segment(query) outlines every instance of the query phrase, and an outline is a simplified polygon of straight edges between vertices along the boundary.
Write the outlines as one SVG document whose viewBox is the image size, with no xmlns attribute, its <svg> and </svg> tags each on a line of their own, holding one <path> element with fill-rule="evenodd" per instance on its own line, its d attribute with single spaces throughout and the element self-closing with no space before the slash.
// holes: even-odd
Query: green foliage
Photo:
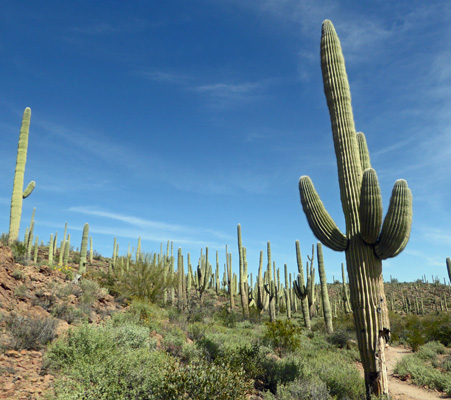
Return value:
<svg viewBox="0 0 451 400">
<path fill-rule="evenodd" d="M 14 349 L 15 350 L 39 350 L 55 338 L 55 330 L 58 322 L 52 318 L 38 318 L 15 315 L 11 315 L 5 319 L 6 327 L 10 337 L 9 343 L 4 344 L 5 347 Z"/>
<path fill-rule="evenodd" d="M 25 266 L 27 259 L 27 248 L 25 244 L 21 242 L 17 241 L 16 241 L 9 245 L 10 246 L 13 256 L 15 262 L 17 263 L 24 264 Z"/>
<path fill-rule="evenodd" d="M 273 348 L 279 355 L 296 350 L 300 347 L 301 343 L 300 337 L 301 329 L 293 324 L 292 320 L 277 320 L 273 322 L 266 322 L 266 330 L 263 335 L 263 341 L 273 347 Z"/>
<path fill-rule="evenodd" d="M 135 299 L 144 300 L 152 302 L 157 302 L 163 298 L 164 289 L 173 284 L 173 280 L 169 279 L 168 277 L 164 278 L 164 265 L 162 262 L 158 263 L 151 254 L 143 259 L 141 257 L 138 262 L 130 261 L 128 269 L 125 264 L 116 263 L 115 267 L 112 274 L 112 285 L 109 289 L 114 293 L 129 299 Z"/>
<path fill-rule="evenodd" d="M 437 341 L 441 343 L 445 346 L 451 345 L 451 313 L 431 314 L 424 316 L 410 315 L 406 316 L 392 313 L 390 318 L 392 329 L 392 341 L 395 342 L 405 343 L 412 347 L 413 351 L 417 351 L 419 347 L 430 341 Z"/>
<path fill-rule="evenodd" d="M 331 399 L 327 385 L 318 378 L 312 377 L 310 378 L 300 378 L 288 383 L 284 385 L 280 385 L 277 389 L 277 392 L 274 396 L 271 392 L 267 392 L 264 397 L 265 400 L 291 400 L 295 399 L 310 400 L 326 400 Z"/>
<path fill-rule="evenodd" d="M 60 303 L 51 308 L 51 312 L 52 316 L 66 321 L 67 323 L 72 324 L 79 322 L 86 321 L 88 320 L 88 317 L 81 309 L 66 303 Z"/>
<path fill-rule="evenodd" d="M 164 392 L 165 399 L 215 400 L 245 400 L 252 387 L 251 383 L 247 378 L 244 370 L 230 370 L 229 366 L 223 364 L 219 365 L 200 360 L 189 364 L 174 364 L 169 371 L 163 384 L 162 395 Z"/>
<path fill-rule="evenodd" d="M 406 356 L 397 363 L 395 367 L 394 372 L 404 378 L 411 377 L 413 382 L 419 386 L 426 386 L 432 389 L 435 389 L 446 392 L 447 395 L 451 395 L 451 373 L 441 371 L 432 367 L 430 362 L 424 359 L 426 357 L 420 355 L 421 348 L 418 353 Z M 431 348 L 425 351 L 430 353 Z"/>
<path fill-rule="evenodd" d="M 23 272 L 19 269 L 15 269 L 12 274 L 12 277 L 17 280 L 21 280 L 23 277 Z"/>
</svg>

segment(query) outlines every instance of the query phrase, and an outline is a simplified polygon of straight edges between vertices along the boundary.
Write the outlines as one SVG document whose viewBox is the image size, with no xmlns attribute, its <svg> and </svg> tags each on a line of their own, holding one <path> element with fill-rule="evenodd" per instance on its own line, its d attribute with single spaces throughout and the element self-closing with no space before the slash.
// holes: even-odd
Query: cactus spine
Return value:
<svg viewBox="0 0 451 400">
<path fill-rule="evenodd" d="M 326 332 L 329 334 L 333 333 L 332 314 L 329 299 L 327 287 L 327 281 L 322 250 L 322 246 L 319 241 L 317 244 L 318 269 L 320 280 L 323 311 L 326 327 Z"/>
<path fill-rule="evenodd" d="M 327 20 L 322 24 L 321 49 L 321 63 L 324 87 L 331 121 L 337 163 L 341 201 L 346 223 L 346 234 L 342 233 L 324 207 L 309 177 L 303 175 L 299 181 L 301 202 L 310 227 L 317 238 L 325 245 L 334 250 L 345 252 L 350 287 L 351 301 L 362 363 L 364 368 L 367 397 L 384 395 L 388 397 L 388 385 L 384 351 L 385 345 L 389 338 L 390 329 L 382 276 L 382 260 L 399 254 L 405 247 L 409 238 L 412 218 L 412 196 L 405 180 L 399 180 L 395 183 L 386 217 L 382 224 L 382 202 L 376 173 L 370 166 L 368 150 L 362 134 L 357 135 L 354 124 L 349 86 L 339 39 L 331 22 Z"/>
<path fill-rule="evenodd" d="M 89 231 L 89 227 L 88 223 L 85 223 L 84 225 L 81 244 L 80 250 L 79 271 L 80 276 L 81 274 L 85 273 L 86 269 L 87 255 L 87 250 Z"/>
<path fill-rule="evenodd" d="M 10 245 L 18 239 L 21 219 L 23 198 L 24 199 L 29 196 L 35 187 L 35 182 L 31 181 L 28 185 L 25 190 L 23 189 L 24 181 L 24 176 L 27 157 L 29 130 L 31 115 L 31 110 L 27 107 L 24 112 L 22 122 L 19 138 L 18 148 L 13 188 L 10 213 L 10 222 L 8 240 L 8 244 Z"/>
</svg>

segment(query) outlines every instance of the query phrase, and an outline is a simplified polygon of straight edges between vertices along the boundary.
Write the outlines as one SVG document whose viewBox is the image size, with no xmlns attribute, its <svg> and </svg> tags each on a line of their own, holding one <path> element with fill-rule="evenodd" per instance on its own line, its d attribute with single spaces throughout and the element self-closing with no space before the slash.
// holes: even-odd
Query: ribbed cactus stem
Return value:
<svg viewBox="0 0 451 400">
<path fill-rule="evenodd" d="M 239 275 L 240 295 L 243 314 L 245 317 L 249 317 L 249 313 L 248 294 L 246 290 L 246 286 L 247 276 L 245 276 L 245 271 L 244 250 L 242 244 L 241 230 L 241 226 L 242 225 L 238 224 L 237 229 L 238 244 L 239 264 Z"/>
<path fill-rule="evenodd" d="M 289 278 L 287 268 L 287 264 L 284 264 L 285 285 L 285 287 L 286 305 L 287 313 L 287 318 L 290 319 L 291 319 L 291 311 L 292 306 L 291 301 L 291 295 L 289 282 Z"/>
<path fill-rule="evenodd" d="M 321 288 L 321 292 L 323 311 L 325 322 L 326 328 L 326 332 L 329 334 L 333 333 L 332 314 L 329 299 L 327 285 L 327 281 L 323 257 L 322 246 L 320 242 L 317 242 L 317 249 L 318 269 L 320 280 Z"/>
<path fill-rule="evenodd" d="M 38 253 L 38 236 L 36 236 L 34 247 L 34 257 L 33 259 L 34 263 L 37 263 Z"/>
<path fill-rule="evenodd" d="M 412 196 L 405 180 L 398 180 L 394 186 L 388 210 L 379 233 L 381 221 L 381 209 L 380 192 L 375 172 L 371 169 L 366 141 L 362 133 L 356 134 L 351 103 L 351 96 L 340 42 L 331 21 L 327 20 L 322 24 L 321 47 L 321 64 L 325 94 L 329 111 L 337 164 L 341 200 L 346 226 L 346 235 L 341 232 L 325 209 L 309 178 L 305 176 L 300 178 L 299 187 L 302 205 L 309 224 L 316 237 L 325 245 L 335 250 L 345 251 L 348 272 L 352 307 L 362 363 L 364 368 L 367 397 L 376 396 L 388 396 L 388 384 L 384 350 L 389 337 L 390 329 L 382 276 L 382 260 L 397 255 L 405 248 L 410 234 L 412 215 Z"/>
<path fill-rule="evenodd" d="M 276 317 L 276 310 L 275 306 L 276 294 L 276 287 L 274 281 L 272 277 L 271 252 L 270 243 L 268 240 L 267 245 L 267 257 L 268 261 L 267 266 L 267 270 L 268 282 L 264 286 L 266 292 L 267 292 L 269 299 L 269 314 L 271 322 L 275 321 Z"/>
<path fill-rule="evenodd" d="M 31 112 L 30 108 L 26 108 L 23 115 L 22 124 L 20 131 L 18 148 L 15 172 L 11 204 L 8 243 L 10 245 L 18 240 L 22 210 L 23 199 L 29 196 L 35 187 L 35 181 L 30 182 L 25 190 L 23 189 L 24 181 L 25 167 L 26 165 Z"/>
<path fill-rule="evenodd" d="M 48 262 L 49 266 L 52 266 L 53 264 L 53 234 L 51 234 L 50 237 L 48 253 Z"/>
<path fill-rule="evenodd" d="M 451 284 L 451 259 L 449 258 L 446 259 L 446 260 L 448 275 L 450 282 Z"/>
<path fill-rule="evenodd" d="M 64 265 L 67 265 L 68 263 L 70 252 L 70 234 L 68 234 L 67 237 L 67 239 L 64 245 L 64 249 L 63 262 Z"/>
<path fill-rule="evenodd" d="M 117 254 L 117 239 L 118 238 L 114 237 L 113 249 L 112 260 L 113 266 L 116 262 Z"/>
<path fill-rule="evenodd" d="M 293 285 L 293 289 L 297 297 L 301 300 L 301 304 L 305 327 L 310 330 L 311 326 L 309 309 L 308 298 L 308 293 L 307 288 L 305 283 L 303 267 L 299 241 L 297 239 L 295 243 L 296 249 L 296 254 L 297 260 L 298 272 L 297 280 L 294 280 Z"/>
<path fill-rule="evenodd" d="M 89 225 L 90 224 L 86 223 L 84 225 L 81 244 L 80 251 L 79 270 L 79 274 L 81 275 L 86 272 L 87 250 L 88 241 L 89 233 Z"/>
</svg>

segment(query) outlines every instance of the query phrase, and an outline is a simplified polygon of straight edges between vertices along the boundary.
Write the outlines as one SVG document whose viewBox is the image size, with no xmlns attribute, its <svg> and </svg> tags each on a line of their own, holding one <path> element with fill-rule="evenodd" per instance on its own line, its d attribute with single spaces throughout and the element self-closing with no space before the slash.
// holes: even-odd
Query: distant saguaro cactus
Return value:
<svg viewBox="0 0 451 400">
<path fill-rule="evenodd" d="M 449 258 L 447 258 L 446 261 L 448 274 L 450 282 L 451 282 L 451 259 Z"/>
<path fill-rule="evenodd" d="M 27 157 L 29 130 L 31 115 L 31 109 L 27 107 L 24 112 L 22 122 L 19 139 L 18 149 L 12 195 L 10 217 L 10 222 L 8 240 L 8 244 L 11 244 L 18 240 L 20 225 L 22 210 L 22 206 L 23 200 L 31 194 L 35 186 L 35 182 L 31 181 L 28 185 L 25 190 L 23 189 L 25 168 Z"/>
<path fill-rule="evenodd" d="M 313 233 L 323 244 L 334 250 L 345 252 L 349 280 L 351 300 L 360 353 L 364 369 L 367 398 L 372 394 L 388 396 L 388 386 L 384 352 L 385 345 L 389 338 L 390 328 L 382 275 L 382 260 L 399 254 L 405 247 L 410 235 L 412 216 L 412 196 L 405 180 L 397 180 L 394 186 L 387 214 L 382 224 L 382 202 L 376 172 L 371 168 L 368 151 L 364 135 L 356 132 L 354 124 L 349 86 L 340 43 L 332 23 L 327 19 L 322 25 L 321 48 L 321 63 L 324 87 L 331 121 L 337 163 L 341 201 L 346 223 L 346 234 L 342 233 L 324 207 L 309 177 L 303 175 L 298 182 L 302 206 Z"/>
<path fill-rule="evenodd" d="M 85 223 L 83 230 L 82 239 L 80 250 L 79 270 L 79 274 L 81 274 L 85 273 L 86 269 L 87 255 L 87 251 L 89 232 L 89 227 L 88 223 Z"/>
</svg>

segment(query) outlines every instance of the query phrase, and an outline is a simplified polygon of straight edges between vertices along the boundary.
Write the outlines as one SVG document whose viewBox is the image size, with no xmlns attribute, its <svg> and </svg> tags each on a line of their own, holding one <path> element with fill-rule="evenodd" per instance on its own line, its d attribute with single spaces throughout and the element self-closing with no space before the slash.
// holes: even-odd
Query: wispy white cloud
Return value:
<svg viewBox="0 0 451 400">
<path fill-rule="evenodd" d="M 213 237 L 217 239 L 222 239 L 226 238 L 230 239 L 230 236 L 222 232 L 208 228 L 190 227 L 177 224 L 173 224 L 140 218 L 135 216 L 126 215 L 114 212 L 101 210 L 93 207 L 78 206 L 68 208 L 68 211 L 86 215 L 95 216 L 109 220 L 119 221 L 132 226 L 136 228 L 129 231 L 134 233 L 130 237 L 142 236 L 152 240 L 157 240 L 168 239 L 183 243 L 191 243 L 196 244 L 203 241 L 195 237 L 200 235 Z M 115 232 L 121 232 L 121 236 L 126 236 L 123 228 L 118 229 L 116 228 Z M 111 233 L 110 228 L 104 228 L 109 231 L 104 233 Z M 179 235 L 176 239 L 173 235 Z"/>
</svg>

